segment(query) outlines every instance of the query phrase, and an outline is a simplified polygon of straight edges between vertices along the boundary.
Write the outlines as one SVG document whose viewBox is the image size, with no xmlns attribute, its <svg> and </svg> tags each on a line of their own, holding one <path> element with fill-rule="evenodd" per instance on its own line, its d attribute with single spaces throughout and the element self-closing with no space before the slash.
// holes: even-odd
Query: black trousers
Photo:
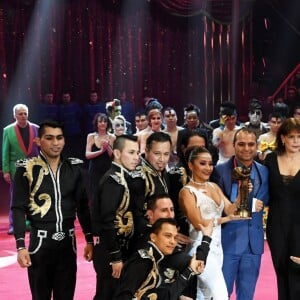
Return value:
<svg viewBox="0 0 300 300">
<path fill-rule="evenodd" d="M 96 293 L 93 300 L 111 300 L 113 296 L 113 292 L 115 291 L 117 285 L 118 279 L 112 278 L 112 269 L 109 258 L 109 254 L 104 244 L 100 243 L 95 245 L 93 255 L 93 264 L 96 274 L 97 274 L 96 279 Z"/>
<path fill-rule="evenodd" d="M 30 238 L 29 251 L 32 264 L 28 269 L 29 282 L 33 300 L 50 300 L 52 295 L 53 300 L 72 300 L 74 297 L 77 267 L 76 260 L 76 244 L 74 232 L 74 229 L 71 230 L 65 233 L 65 238 L 59 241 L 52 238 L 52 235 L 45 231 L 31 231 Z"/>
</svg>

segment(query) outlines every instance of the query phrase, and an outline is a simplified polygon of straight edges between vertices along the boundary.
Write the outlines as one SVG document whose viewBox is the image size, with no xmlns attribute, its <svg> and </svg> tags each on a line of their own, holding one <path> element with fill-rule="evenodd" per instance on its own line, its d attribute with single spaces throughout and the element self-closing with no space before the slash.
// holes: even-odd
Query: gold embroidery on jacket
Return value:
<svg viewBox="0 0 300 300">
<path fill-rule="evenodd" d="M 47 213 L 51 206 L 51 197 L 50 195 L 45 193 L 41 194 L 38 196 L 38 200 L 43 201 L 45 202 L 41 205 L 38 205 L 34 200 L 36 192 L 38 191 L 43 180 L 44 176 L 49 174 L 49 170 L 46 163 L 40 158 L 38 157 L 34 157 L 34 158 L 27 160 L 24 161 L 26 171 L 23 176 L 27 177 L 29 183 L 29 187 L 31 191 L 30 193 L 29 200 L 29 208 L 31 212 L 32 210 L 32 215 L 41 214 L 41 218 L 43 218 Z M 34 187 L 32 186 L 33 182 L 33 167 L 36 166 L 41 166 L 36 183 Z"/>
<path fill-rule="evenodd" d="M 137 300 L 141 299 L 142 297 L 147 291 L 156 287 L 159 277 L 159 273 L 157 264 L 153 255 L 153 250 L 151 247 L 148 252 L 147 250 L 147 257 L 151 259 L 153 263 L 153 266 L 148 275 L 146 279 L 142 284 L 140 288 L 138 289 L 134 295 L 135 296 Z M 156 293 L 152 293 L 148 295 L 148 298 L 151 300 L 156 300 L 155 295 L 157 298 L 157 294 Z"/>
<path fill-rule="evenodd" d="M 121 169 L 121 172 L 117 172 L 112 176 L 117 182 L 123 186 L 124 186 L 124 192 L 123 197 L 121 202 L 116 213 L 115 227 L 118 231 L 117 232 L 118 235 L 125 235 L 126 237 L 132 235 L 133 231 L 133 216 L 131 211 L 128 211 L 129 206 L 130 202 L 130 196 L 129 189 L 124 175 L 124 171 L 125 170 Z"/>
</svg>

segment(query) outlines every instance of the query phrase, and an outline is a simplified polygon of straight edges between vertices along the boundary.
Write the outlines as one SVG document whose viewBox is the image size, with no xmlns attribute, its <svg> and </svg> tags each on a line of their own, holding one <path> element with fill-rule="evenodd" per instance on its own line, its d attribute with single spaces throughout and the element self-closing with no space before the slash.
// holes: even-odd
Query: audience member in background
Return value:
<svg viewBox="0 0 300 300">
<path fill-rule="evenodd" d="M 300 104 L 294 106 L 293 117 L 296 119 L 300 120 Z"/>
<path fill-rule="evenodd" d="M 188 284 L 189 281 L 194 275 L 202 273 L 204 269 L 204 260 L 197 260 L 195 256 L 189 259 L 189 265 L 182 270 L 176 272 L 168 268 L 162 268 L 162 264 L 165 257 L 172 256 L 173 252 L 176 247 L 176 237 L 178 233 L 176 225 L 176 221 L 172 218 L 159 219 L 152 225 L 151 230 L 149 244 L 147 248 L 141 249 L 136 253 L 126 262 L 122 273 L 120 279 L 117 290 L 113 299 L 127 300 L 136 299 L 156 299 L 173 300 L 178 299 L 184 289 Z"/>
<path fill-rule="evenodd" d="M 88 175 L 89 173 L 89 187 L 90 197 L 93 198 L 96 193 L 97 187 L 103 175 L 108 171 L 111 166 L 113 150 L 112 149 L 115 138 L 113 134 L 108 133 L 108 123 L 109 121 L 107 115 L 102 113 L 98 113 L 94 116 L 93 123 L 94 127 L 94 131 L 87 135 L 86 147 L 85 156 L 88 161 L 89 159 Z"/>
<path fill-rule="evenodd" d="M 77 103 L 71 101 L 71 96 L 69 92 L 63 92 L 62 97 L 62 102 L 59 106 L 59 121 L 63 123 L 64 127 L 65 142 L 64 153 L 63 151 L 64 156 L 69 157 L 73 157 L 84 158 L 84 138 L 82 128 L 82 111 L 80 107 Z"/>
<path fill-rule="evenodd" d="M 149 111 L 153 109 L 157 109 L 161 111 L 162 111 L 163 107 L 161 103 L 158 100 L 158 99 L 151 97 L 145 97 L 144 100 L 145 106 L 145 110 L 148 116 Z"/>
<path fill-rule="evenodd" d="M 248 198 L 248 208 L 250 212 L 252 211 L 251 219 L 240 222 L 233 222 L 227 223 L 222 226 L 222 244 L 224 256 L 223 265 L 223 274 L 226 282 L 228 293 L 228 298 L 230 298 L 235 282 L 237 300 L 250 300 L 254 299 L 255 288 L 259 273 L 261 261 L 261 256 L 264 250 L 263 213 L 263 206 L 267 205 L 269 197 L 268 178 L 268 171 L 266 167 L 254 161 L 257 150 L 257 138 L 255 134 L 251 129 L 243 127 L 236 132 L 234 136 L 233 142 L 235 154 L 226 163 L 216 165 L 216 182 L 222 190 L 225 196 L 233 203 L 238 193 L 240 181 L 233 179 L 233 170 L 237 167 L 243 168 L 247 170 L 251 169 L 250 175 L 249 179 L 253 187 Z"/>
<path fill-rule="evenodd" d="M 226 112 L 227 108 L 232 109 L 230 108 L 235 108 L 235 106 L 232 102 L 228 101 L 227 101 L 220 103 L 219 114 L 219 118 L 211 121 L 210 120 L 209 124 L 213 129 L 224 126 L 225 121 L 222 117 L 226 115 Z M 238 125 L 241 123 L 237 120 L 236 124 Z"/>
<path fill-rule="evenodd" d="M 178 132 L 183 129 L 183 127 L 177 126 L 177 115 L 175 110 L 171 107 L 168 107 L 164 109 L 164 122 L 166 126 L 164 130 L 164 132 L 168 133 L 170 135 L 172 143 L 172 150 L 168 166 L 170 168 L 174 166 L 178 163 L 179 159 L 177 153 L 177 142 Z"/>
<path fill-rule="evenodd" d="M 300 121 L 293 118 L 284 120 L 277 133 L 277 148 L 275 152 L 269 154 L 264 161 L 269 170 L 270 200 L 267 227 L 267 238 L 271 253 L 277 279 L 278 295 L 278 299 L 283 300 L 293 300 L 300 299 L 300 267 L 289 257 L 293 256 L 300 257 L 300 242 L 299 235 L 300 227 L 299 206 L 300 184 Z"/>
<path fill-rule="evenodd" d="M 284 102 L 288 105 L 290 113 L 292 112 L 294 107 L 296 104 L 300 104 L 300 97 L 295 86 L 289 86 L 287 89 L 287 97 Z"/>
<path fill-rule="evenodd" d="M 104 103 L 99 101 L 97 92 L 93 90 L 93 91 L 90 92 L 89 101 L 84 106 L 84 121 L 85 135 L 94 131 L 94 123 L 93 125 L 95 115 L 98 113 L 105 113 L 105 105 Z"/>
<path fill-rule="evenodd" d="M 136 129 L 135 134 L 138 134 L 147 128 L 148 126 L 147 113 L 146 115 L 145 111 L 140 111 L 136 113 L 135 118 L 135 123 Z"/>
<path fill-rule="evenodd" d="M 205 299 L 209 299 L 224 300 L 228 298 L 228 293 L 222 271 L 223 258 L 223 254 L 221 242 L 221 224 L 236 220 L 241 220 L 240 216 L 235 214 L 239 201 L 235 199 L 237 203 L 231 203 L 224 195 L 220 188 L 216 184 L 209 181 L 210 176 L 213 170 L 212 157 L 206 148 L 196 146 L 186 153 L 188 162 L 188 166 L 191 172 L 190 182 L 180 191 L 179 200 L 180 205 L 190 224 L 190 237 L 193 242 L 190 253 L 194 252 L 196 248 L 201 242 L 203 237 L 200 225 L 207 226 L 210 221 L 213 221 L 214 227 L 212 235 L 211 250 L 208 256 L 205 271 L 199 276 L 198 285 L 199 289 L 197 293 L 197 299 L 202 299 L 203 294 Z M 226 216 L 222 216 L 223 210 Z"/>
<path fill-rule="evenodd" d="M 124 91 L 122 91 L 118 93 L 118 99 L 120 99 L 122 108 L 122 114 L 125 118 L 130 124 L 133 124 L 135 115 L 135 109 L 134 102 L 133 100 L 128 98 L 127 95 L 128 94 Z"/>
<path fill-rule="evenodd" d="M 18 254 L 18 262 L 21 267 L 28 268 L 28 274 L 32 299 L 59 299 L 72 300 L 74 296 L 77 266 L 76 261 L 76 243 L 74 223 L 77 216 L 84 233 L 87 244 L 84 250 L 84 258 L 91 262 L 93 253 L 93 240 L 90 215 L 88 204 L 88 198 L 85 188 L 82 171 L 80 165 L 84 162 L 75 158 L 63 159 L 61 155 L 64 145 L 63 126 L 56 121 L 49 120 L 41 123 L 36 141 L 41 150 L 39 156 L 17 161 L 13 202 L 12 206 L 14 225 L 14 232 Z M 25 215 L 31 221 L 30 241 L 28 251 L 25 245 Z"/>
<path fill-rule="evenodd" d="M 250 128 L 255 131 L 257 137 L 267 132 L 268 131 L 267 124 L 265 124 L 262 120 L 263 114 L 262 110 L 262 106 L 259 100 L 255 99 L 251 99 L 249 104 L 248 113 L 249 121 L 244 124 L 245 127 Z"/>
<path fill-rule="evenodd" d="M 16 170 L 15 164 L 17 160 L 32 157 L 37 156 L 39 151 L 34 139 L 38 136 L 38 125 L 35 124 L 28 121 L 28 107 L 24 104 L 16 104 L 13 108 L 13 116 L 16 121 L 10 124 L 3 129 L 2 158 L 2 165 L 3 177 L 6 182 L 10 185 L 10 208 L 12 203 L 12 194 L 14 187 L 14 177 Z M 14 230 L 11 210 L 9 210 L 9 223 L 8 234 L 13 234 Z"/>
<path fill-rule="evenodd" d="M 142 153 L 142 155 L 145 151 L 147 138 L 154 132 L 160 132 L 162 129 L 162 123 L 163 119 L 161 111 L 157 109 L 151 109 L 148 113 L 147 117 L 149 126 L 150 126 L 150 131 L 146 130 L 142 132 L 141 133 L 138 137 L 140 146 L 140 153 Z"/>
<path fill-rule="evenodd" d="M 119 115 L 114 118 L 112 126 L 113 128 L 113 132 L 116 137 L 127 133 L 126 121 L 124 117 L 125 116 Z"/>
<path fill-rule="evenodd" d="M 220 118 L 225 121 L 223 125 L 213 130 L 213 137 L 212 142 L 214 146 L 218 149 L 219 157 L 217 163 L 218 164 L 225 162 L 230 159 L 230 158 L 234 153 L 233 139 L 236 132 L 240 127 L 236 125 L 237 117 L 237 113 L 235 105 L 232 102 L 232 105 L 223 110 L 224 115 Z"/>
<path fill-rule="evenodd" d="M 179 153 L 180 149 L 182 143 L 181 142 L 182 136 L 188 131 L 196 131 L 204 135 L 206 135 L 208 144 L 207 146 L 209 150 L 213 155 L 214 157 L 218 154 L 216 154 L 216 149 L 213 147 L 212 142 L 212 136 L 213 128 L 201 120 L 200 108 L 197 106 L 193 104 L 188 104 L 184 109 L 184 126 L 183 124 L 184 129 L 179 131 L 177 141 L 177 153 Z"/>
<path fill-rule="evenodd" d="M 114 99 L 111 101 L 106 103 L 106 112 L 109 118 L 112 127 L 113 121 L 116 116 L 122 115 L 122 108 L 121 101 L 118 99 Z M 126 124 L 127 132 L 128 134 L 132 134 L 132 130 L 131 123 L 126 120 Z M 107 130 L 111 133 L 113 133 L 113 128 L 111 127 Z"/>
<path fill-rule="evenodd" d="M 127 135 L 123 135 L 116 138 L 113 147 L 113 162 L 109 171 L 105 174 L 97 188 L 97 194 L 93 201 L 92 212 L 93 229 L 96 236 L 96 244 L 94 250 L 94 256 L 93 263 L 97 276 L 96 293 L 93 300 L 102 299 L 112 300 L 112 295 L 122 271 L 124 261 L 127 260 L 129 253 L 129 241 L 134 232 L 133 205 L 130 191 L 127 180 L 130 176 L 130 172 L 135 169 L 139 161 L 139 154 L 138 145 L 136 137 Z"/>
<path fill-rule="evenodd" d="M 264 161 L 267 155 L 268 154 L 276 150 L 276 138 L 278 130 L 284 119 L 285 118 L 282 118 L 281 114 L 277 112 L 274 112 L 269 115 L 269 120 L 268 124 L 269 124 L 270 131 L 259 136 L 258 139 L 258 157 L 260 161 Z"/>
<path fill-rule="evenodd" d="M 281 114 L 282 118 L 288 118 L 290 113 L 289 110 L 289 109 L 288 105 L 282 102 L 283 103 L 280 102 L 276 103 L 275 103 L 273 107 L 273 112 L 277 112 Z"/>
<path fill-rule="evenodd" d="M 47 119 L 58 120 L 59 117 L 58 112 L 59 114 L 59 109 L 58 105 L 54 103 L 54 96 L 52 92 L 49 92 L 45 94 L 43 100 L 39 105 L 38 114 L 38 119 L 40 122 Z"/>
</svg>

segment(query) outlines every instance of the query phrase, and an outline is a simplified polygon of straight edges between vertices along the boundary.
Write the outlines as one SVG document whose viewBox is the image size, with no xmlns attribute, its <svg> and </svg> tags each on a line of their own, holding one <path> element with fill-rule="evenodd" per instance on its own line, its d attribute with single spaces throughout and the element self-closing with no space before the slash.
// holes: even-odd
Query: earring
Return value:
<svg viewBox="0 0 300 300">
<path fill-rule="evenodd" d="M 282 140 L 282 145 L 285 146 L 285 142 L 283 141 Z"/>
</svg>

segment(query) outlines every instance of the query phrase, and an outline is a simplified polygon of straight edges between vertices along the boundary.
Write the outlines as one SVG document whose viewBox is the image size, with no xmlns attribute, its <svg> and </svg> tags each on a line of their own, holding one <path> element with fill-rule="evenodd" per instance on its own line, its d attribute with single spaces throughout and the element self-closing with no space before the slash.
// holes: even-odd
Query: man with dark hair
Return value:
<svg viewBox="0 0 300 300">
<path fill-rule="evenodd" d="M 78 103 L 72 101 L 71 95 L 68 91 L 64 91 L 62 95 L 62 100 L 59 106 L 59 121 L 64 124 L 65 136 L 65 141 L 66 143 L 64 149 L 64 155 L 68 157 L 72 157 L 73 156 L 78 157 L 83 159 L 84 149 L 84 137 L 82 129 L 82 110 Z"/>
<path fill-rule="evenodd" d="M 89 262 L 92 258 L 93 250 L 93 240 L 87 194 L 85 189 L 82 171 L 80 167 L 81 161 L 75 158 L 63 159 L 61 155 L 65 142 L 62 125 L 57 122 L 48 120 L 40 124 L 38 136 L 35 141 L 41 150 L 39 156 L 21 160 L 16 163 L 17 168 L 15 178 L 15 183 L 12 208 L 14 225 L 14 232 L 18 254 L 18 262 L 22 268 L 28 268 L 29 283 L 33 299 L 58 299 L 72 300 L 74 296 L 77 269 L 76 262 L 75 235 L 74 222 L 77 215 L 84 232 L 87 244 L 84 251 L 84 256 Z M 29 250 L 25 248 L 25 215 L 31 221 L 31 227 Z"/>
<path fill-rule="evenodd" d="M 147 115 L 145 111 L 140 111 L 135 114 L 135 118 L 136 134 L 147 128 L 148 124 Z"/>
<path fill-rule="evenodd" d="M 214 157 L 217 156 L 216 151 L 211 142 L 212 140 L 212 136 L 213 128 L 209 125 L 201 120 L 200 109 L 199 107 L 193 104 L 188 104 L 184 109 L 184 123 L 183 128 L 185 129 L 178 131 L 177 143 L 176 150 L 177 148 L 177 153 L 180 153 L 182 142 L 182 137 L 189 131 L 196 131 L 206 136 L 208 143 L 207 147 Z"/>
<path fill-rule="evenodd" d="M 90 92 L 88 104 L 87 102 L 83 107 L 84 111 L 84 133 L 86 134 L 90 133 L 94 131 L 94 127 L 93 122 L 94 118 L 97 113 L 105 113 L 105 104 L 98 99 L 98 95 L 97 91 L 93 90 Z"/>
<path fill-rule="evenodd" d="M 154 132 L 147 138 L 145 152 L 141 157 L 141 165 L 131 174 L 135 179 L 135 189 L 131 192 L 134 199 L 135 207 L 135 234 L 138 235 L 142 233 L 147 224 L 147 219 L 145 218 L 145 214 L 147 206 L 147 201 L 149 197 L 155 194 L 168 193 L 169 191 L 169 181 L 166 169 L 171 152 L 171 139 L 169 135 L 163 132 Z M 140 192 L 144 190 L 144 194 Z"/>
<path fill-rule="evenodd" d="M 213 135 L 212 140 L 213 146 L 218 149 L 218 159 L 217 164 L 227 161 L 234 153 L 233 142 L 233 138 L 236 131 L 240 128 L 237 124 L 237 113 L 236 106 L 232 103 L 228 103 L 226 107 L 223 109 L 220 123 L 222 124 L 217 128 L 213 130 Z"/>
<path fill-rule="evenodd" d="M 152 224 L 148 247 L 140 250 L 131 257 L 126 263 L 123 270 L 115 296 L 112 298 L 115 300 L 130 300 L 134 298 L 139 299 L 160 299 L 169 300 L 178 299 L 184 289 L 188 284 L 189 280 L 195 275 L 204 271 L 204 261 L 197 260 L 196 257 L 190 258 L 188 264 L 184 266 L 182 270 L 172 270 L 163 265 L 164 257 L 172 255 L 175 248 L 176 248 L 177 224 L 174 218 L 159 218 Z M 209 252 L 207 247 L 206 255 Z"/>
<path fill-rule="evenodd" d="M 236 199 L 241 181 L 233 178 L 233 170 L 238 167 L 244 169 L 250 170 L 250 175 L 249 180 L 253 187 L 246 200 L 248 204 L 248 209 L 252 214 L 251 219 L 247 220 L 230 222 L 222 225 L 222 244 L 224 257 L 222 270 L 227 287 L 229 299 L 233 291 L 233 287 L 235 282 L 237 300 L 249 300 L 253 299 L 261 262 L 261 256 L 263 252 L 264 244 L 264 239 L 262 219 L 262 212 L 263 206 L 267 204 L 269 198 L 268 179 L 268 171 L 266 167 L 254 161 L 257 150 L 257 140 L 255 132 L 249 128 L 244 127 L 237 130 L 233 138 L 233 145 L 235 154 L 226 162 L 216 166 L 215 180 L 222 190 L 225 196 L 233 203 Z"/>
<path fill-rule="evenodd" d="M 210 120 L 209 124 L 213 129 L 224 126 L 224 116 L 225 116 L 232 112 L 232 110 L 236 110 L 236 108 L 235 104 L 229 101 L 225 101 L 220 104 L 219 113 L 219 118 L 211 121 Z M 237 121 L 238 126 L 239 125 L 239 121 Z"/>
<path fill-rule="evenodd" d="M 113 145 L 113 153 L 114 157 L 112 165 L 108 171 L 102 178 L 97 188 L 97 192 L 92 208 L 93 231 L 96 236 L 96 242 L 93 262 L 97 277 L 96 293 L 93 299 L 106 299 L 111 300 L 112 292 L 121 273 L 124 261 L 128 258 L 128 251 L 129 241 L 133 234 L 134 230 L 133 209 L 133 205 L 129 186 L 130 172 L 135 169 L 139 161 L 139 150 L 136 136 L 122 135 L 116 138 Z"/>
</svg>

